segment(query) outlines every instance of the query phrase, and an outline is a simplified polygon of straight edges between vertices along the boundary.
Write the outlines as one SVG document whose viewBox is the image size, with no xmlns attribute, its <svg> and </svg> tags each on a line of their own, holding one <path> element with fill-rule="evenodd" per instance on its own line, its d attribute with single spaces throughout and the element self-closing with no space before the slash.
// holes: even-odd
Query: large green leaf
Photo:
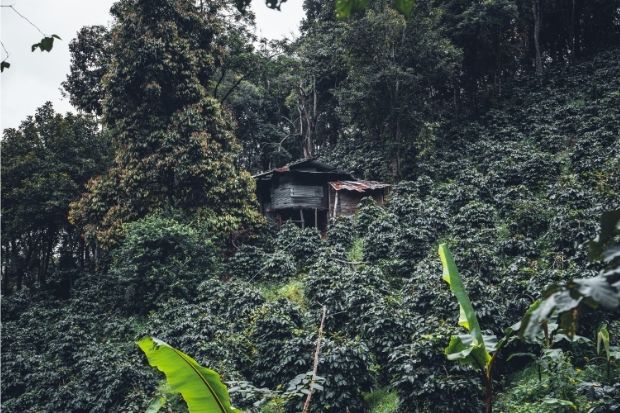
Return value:
<svg viewBox="0 0 620 413">
<path fill-rule="evenodd" d="M 603 213 L 600 222 L 600 233 L 594 240 L 590 242 L 589 247 L 590 257 L 594 260 L 603 259 L 609 262 L 618 257 L 618 245 L 612 245 L 614 238 L 620 231 L 620 208 L 619 210 L 607 211 Z"/>
<path fill-rule="evenodd" d="M 601 353 L 601 344 L 605 351 L 605 355 L 608 361 L 610 358 L 610 338 L 608 329 L 606 324 L 602 324 L 599 328 L 597 332 L 597 354 L 600 355 Z"/>
<path fill-rule="evenodd" d="M 150 365 L 158 369 L 164 373 L 171 391 L 180 393 L 187 404 L 190 413 L 241 413 L 241 411 L 232 407 L 227 389 L 216 372 L 207 368 L 200 366 L 194 359 L 164 342 L 153 337 L 145 337 L 136 343 L 147 356 Z"/>
<path fill-rule="evenodd" d="M 452 292 L 456 297 L 460 307 L 459 324 L 468 330 L 474 335 L 479 337 L 482 342 L 481 330 L 474 310 L 459 274 L 455 263 L 449 248 L 444 244 L 439 244 L 439 253 L 443 268 L 443 280 L 448 283 Z"/>
<path fill-rule="evenodd" d="M 459 304 L 459 324 L 468 330 L 470 334 L 466 335 L 453 336 L 448 346 L 445 351 L 448 358 L 452 360 L 462 360 L 473 364 L 481 368 L 485 367 L 491 359 L 490 351 L 494 350 L 486 347 L 485 342 L 477 317 L 459 274 L 452 255 L 448 247 L 444 244 L 439 244 L 439 253 L 443 267 L 443 278 L 449 285 Z M 487 341 L 491 344 L 491 340 Z"/>
<path fill-rule="evenodd" d="M 536 337 L 539 332 L 544 321 L 559 316 L 560 327 L 571 337 L 575 333 L 579 309 L 584 305 L 594 308 L 601 306 L 611 309 L 617 308 L 620 304 L 620 273 L 615 273 L 609 272 L 595 277 L 584 279 L 575 279 L 561 286 L 554 286 L 545 291 L 543 300 L 532 304 L 522 319 L 519 332 L 520 336 L 528 341 L 536 342 Z"/>
</svg>

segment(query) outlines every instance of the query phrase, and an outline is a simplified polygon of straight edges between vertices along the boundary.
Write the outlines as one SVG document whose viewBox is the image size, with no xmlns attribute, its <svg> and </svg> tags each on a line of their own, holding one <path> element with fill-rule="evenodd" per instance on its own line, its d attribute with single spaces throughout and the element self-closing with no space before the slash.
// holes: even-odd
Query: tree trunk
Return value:
<svg viewBox="0 0 620 413">
<path fill-rule="evenodd" d="M 570 40 L 569 38 L 571 51 L 570 56 L 571 64 L 575 59 L 575 55 L 576 51 L 575 49 L 576 45 L 575 36 L 575 13 L 576 9 L 575 0 L 572 0 L 571 4 L 570 19 Z"/>
<path fill-rule="evenodd" d="M 19 250 L 18 250 L 16 241 L 12 239 L 11 244 L 11 252 L 12 258 L 11 263 L 13 270 L 13 274 L 15 275 L 16 283 L 16 290 L 21 290 L 24 276 L 24 271 L 19 254 Z"/>
<path fill-rule="evenodd" d="M 314 355 L 312 375 L 309 387 L 309 391 L 303 407 L 302 413 L 307 413 L 309 412 L 311 400 L 317 375 L 322 338 L 325 318 L 326 316 L 326 307 L 324 304 L 322 307 L 322 314 L 317 338 L 316 347 Z"/>
<path fill-rule="evenodd" d="M 78 253 L 77 251 L 80 268 L 83 270 L 85 266 L 85 256 L 86 252 L 84 240 L 81 235 L 77 235 L 79 236 L 78 247 Z"/>
<path fill-rule="evenodd" d="M 50 226 L 46 237 L 45 248 L 43 251 L 43 258 L 42 263 L 39 274 L 39 282 L 41 286 L 45 284 L 47 279 L 49 268 L 50 261 L 53 253 L 56 229 Z"/>
<path fill-rule="evenodd" d="M 492 378 L 488 377 L 485 376 L 485 413 L 492 413 L 493 398 L 492 389 Z"/>
<path fill-rule="evenodd" d="M 317 99 L 314 75 L 312 78 L 312 87 L 313 91 L 312 102 L 307 102 L 308 94 L 304 89 L 301 80 L 298 89 L 298 111 L 300 118 L 300 135 L 302 142 L 302 151 L 304 158 L 312 158 L 314 146 L 313 140 L 313 136 L 315 125 L 317 106 Z M 309 107 L 310 103 L 312 106 L 311 110 Z"/>
<path fill-rule="evenodd" d="M 540 45 L 540 39 L 541 19 L 540 0 L 532 0 L 532 9 L 534 21 L 534 33 L 535 59 L 536 76 L 540 78 L 543 72 L 542 63 L 542 59 Z"/>
<path fill-rule="evenodd" d="M 9 267 L 11 264 L 11 260 L 5 257 L 9 256 L 10 247 L 11 246 L 7 245 L 6 249 L 1 253 L 4 254 L 2 261 L 2 271 L 1 275 L 2 279 L 2 290 L 3 294 L 7 294 L 9 291 L 8 289 L 9 285 L 9 275 L 10 271 Z"/>
</svg>

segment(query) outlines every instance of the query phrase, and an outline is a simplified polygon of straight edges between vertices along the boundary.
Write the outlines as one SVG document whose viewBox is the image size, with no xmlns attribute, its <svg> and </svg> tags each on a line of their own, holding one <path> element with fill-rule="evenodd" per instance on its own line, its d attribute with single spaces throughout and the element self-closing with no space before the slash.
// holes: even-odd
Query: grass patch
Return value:
<svg viewBox="0 0 620 413">
<path fill-rule="evenodd" d="M 305 309 L 306 305 L 304 293 L 303 282 L 299 279 L 293 279 L 285 284 L 269 283 L 264 283 L 259 285 L 259 288 L 266 301 L 274 301 L 281 298 L 284 298 L 296 304 Z"/>
<path fill-rule="evenodd" d="M 347 253 L 347 259 L 352 262 L 362 262 L 364 257 L 364 242 L 362 238 L 358 238 L 353 241 L 353 243 L 351 247 Z"/>
<path fill-rule="evenodd" d="M 369 413 L 393 413 L 397 412 L 400 406 L 400 400 L 395 390 L 381 389 L 380 389 L 364 394 L 364 399 L 367 404 L 369 409 Z"/>
</svg>

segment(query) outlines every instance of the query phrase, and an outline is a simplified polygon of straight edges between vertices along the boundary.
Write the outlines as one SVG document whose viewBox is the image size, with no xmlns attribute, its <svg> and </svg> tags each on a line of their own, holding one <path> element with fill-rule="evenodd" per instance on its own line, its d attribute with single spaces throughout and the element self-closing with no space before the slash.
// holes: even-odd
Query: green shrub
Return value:
<svg viewBox="0 0 620 413">
<path fill-rule="evenodd" d="M 371 197 L 364 197 L 358 205 L 358 209 L 355 216 L 354 227 L 356 233 L 362 235 L 368 233 L 373 225 L 381 220 L 385 213 L 384 209 L 376 204 L 376 203 Z"/>
<path fill-rule="evenodd" d="M 299 268 L 303 268 L 311 262 L 321 247 L 322 241 L 319 232 L 314 228 L 308 227 L 301 229 L 290 221 L 282 226 L 276 237 L 275 244 L 276 251 L 285 252 L 291 254 L 295 259 L 296 264 Z"/>
<path fill-rule="evenodd" d="M 342 248 L 346 250 L 350 248 L 355 236 L 353 229 L 353 219 L 350 217 L 340 215 L 335 219 L 330 220 L 327 233 L 327 242 L 333 247 Z"/>
<path fill-rule="evenodd" d="M 266 253 L 261 249 L 252 245 L 242 245 L 228 261 L 226 264 L 226 272 L 232 277 L 244 280 L 252 280 L 259 279 L 262 273 Z"/>
<path fill-rule="evenodd" d="M 381 270 L 375 267 L 364 267 L 357 269 L 350 268 L 344 264 L 333 263 L 326 257 L 322 256 L 310 269 L 305 279 L 305 295 L 309 304 L 309 308 L 319 308 L 323 305 L 327 306 L 329 313 L 326 319 L 326 329 L 333 332 L 342 331 L 351 333 L 354 337 L 360 326 L 359 320 L 374 303 L 388 292 L 388 283 L 384 280 Z"/>
<path fill-rule="evenodd" d="M 297 271 L 297 266 L 295 262 L 295 258 L 288 252 L 278 250 L 265 256 L 261 270 L 259 279 L 277 281 L 284 281 L 296 275 Z"/>
<path fill-rule="evenodd" d="M 483 411 L 482 401 L 482 390 L 478 376 L 478 372 L 468 367 L 461 366 L 446 359 L 443 349 L 447 346 L 452 330 L 436 324 L 436 320 L 431 321 L 418 317 L 417 322 L 418 330 L 412 338 L 411 344 L 407 344 L 397 347 L 390 356 L 388 367 L 392 380 L 392 384 L 397 391 L 402 403 L 402 412 L 413 411 L 424 413 L 450 413 L 454 412 L 477 413 Z"/>
<path fill-rule="evenodd" d="M 284 386 L 294 377 L 298 374 L 309 371 L 310 357 L 313 348 L 312 343 L 307 343 L 307 348 L 293 354 L 286 351 L 287 346 L 291 340 L 303 333 L 304 321 L 301 309 L 286 299 L 278 299 L 278 300 L 266 303 L 255 311 L 251 319 L 248 335 L 254 346 L 251 378 L 253 383 L 259 386 L 265 386 L 273 389 Z"/>
<path fill-rule="evenodd" d="M 128 312 L 144 314 L 157 305 L 163 298 L 180 297 L 191 299 L 198 284 L 204 279 L 217 275 L 218 269 L 215 249 L 212 244 L 193 228 L 174 219 L 155 215 L 125 225 L 125 236 L 120 245 L 111 252 L 112 264 L 108 273 L 121 295 L 120 305 Z"/>
<path fill-rule="evenodd" d="M 318 365 L 319 375 L 324 379 L 321 390 L 315 391 L 313 397 L 310 411 L 318 413 L 338 413 L 348 411 L 352 413 L 362 413 L 366 410 L 364 401 L 363 394 L 369 391 L 374 383 L 374 374 L 371 367 L 373 363 L 372 356 L 366 345 L 361 341 L 333 337 L 324 339 Z M 313 351 L 304 354 L 316 340 L 316 334 L 312 334 L 304 338 L 296 341 L 291 341 L 285 349 L 287 353 L 295 352 L 299 358 L 305 357 L 308 362 L 308 368 L 311 364 Z M 291 413 L 301 411 L 306 395 L 293 399 L 288 403 L 287 411 Z"/>
</svg>

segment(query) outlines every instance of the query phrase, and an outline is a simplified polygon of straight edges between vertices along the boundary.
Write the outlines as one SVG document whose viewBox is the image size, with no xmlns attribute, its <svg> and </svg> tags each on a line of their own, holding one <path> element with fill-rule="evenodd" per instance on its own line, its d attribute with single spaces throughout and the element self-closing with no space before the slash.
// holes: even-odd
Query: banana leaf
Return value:
<svg viewBox="0 0 620 413">
<path fill-rule="evenodd" d="M 200 366 L 194 359 L 164 342 L 158 339 L 150 337 L 144 337 L 136 343 L 147 357 L 150 365 L 158 369 L 164 373 L 171 392 L 180 393 L 187 404 L 190 413 L 242 413 L 241 411 L 232 407 L 227 389 L 216 372 L 207 368 Z"/>
<path fill-rule="evenodd" d="M 599 328 L 597 332 L 597 346 L 596 350 L 598 355 L 602 354 L 601 353 L 601 345 L 604 349 L 606 358 L 608 361 L 610 358 L 610 337 L 608 329 L 606 324 L 602 324 Z"/>
<path fill-rule="evenodd" d="M 489 352 L 495 349 L 496 338 L 489 336 L 486 343 L 481 330 L 477 317 L 458 271 L 450 250 L 445 244 L 439 244 L 439 253 L 443 268 L 443 280 L 448 283 L 452 292 L 456 298 L 459 304 L 459 325 L 467 329 L 470 333 L 451 337 L 449 344 L 445 350 L 448 359 L 453 360 L 459 360 L 466 362 L 483 369 L 487 366 L 491 359 Z"/>
</svg>

